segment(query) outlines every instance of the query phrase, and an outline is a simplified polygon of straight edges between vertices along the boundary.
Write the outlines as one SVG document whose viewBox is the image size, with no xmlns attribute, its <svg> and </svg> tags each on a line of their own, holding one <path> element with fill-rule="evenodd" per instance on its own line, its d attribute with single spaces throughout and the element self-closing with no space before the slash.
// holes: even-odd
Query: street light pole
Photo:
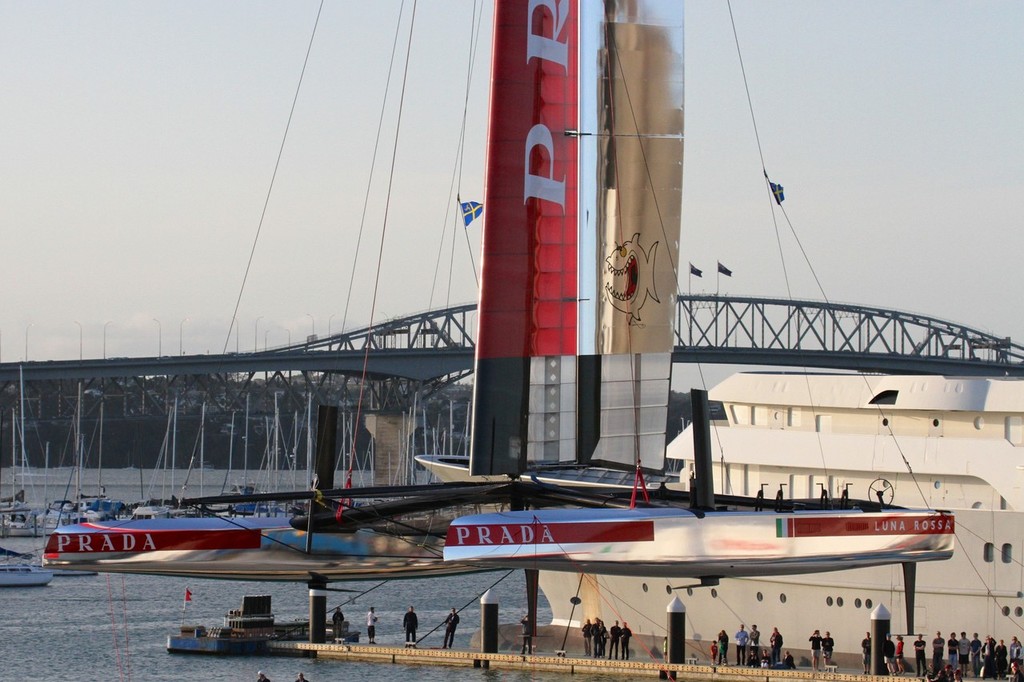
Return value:
<svg viewBox="0 0 1024 682">
<path fill-rule="evenodd" d="M 160 321 L 156 318 L 152 318 L 154 322 L 156 322 L 158 326 L 158 357 L 162 357 L 162 325 Z"/>
<path fill-rule="evenodd" d="M 183 355 L 183 325 L 191 319 L 187 317 L 180 322 L 179 327 L 179 356 Z"/>
<path fill-rule="evenodd" d="M 309 313 L 305 314 L 310 318 L 311 322 L 311 336 L 315 337 L 316 336 L 315 325 L 315 320 L 313 316 Z"/>
<path fill-rule="evenodd" d="M 263 315 L 256 318 L 254 325 L 254 352 L 258 352 L 258 326 L 261 319 L 263 319 Z"/>
<path fill-rule="evenodd" d="M 74 323 L 78 326 L 79 330 L 80 362 L 83 358 L 83 329 L 82 325 L 79 321 L 75 320 Z"/>
<path fill-rule="evenodd" d="M 107 329 L 110 324 L 112 324 L 112 321 L 106 321 L 103 327 L 103 358 L 106 359 L 107 355 L 107 347 L 106 343 L 107 335 Z"/>
</svg>

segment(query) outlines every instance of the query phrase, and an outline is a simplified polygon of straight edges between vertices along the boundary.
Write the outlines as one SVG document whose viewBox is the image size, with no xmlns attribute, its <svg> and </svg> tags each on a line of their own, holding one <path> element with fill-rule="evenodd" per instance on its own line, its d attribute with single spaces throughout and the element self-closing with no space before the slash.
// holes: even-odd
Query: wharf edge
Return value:
<svg viewBox="0 0 1024 682">
<path fill-rule="evenodd" d="M 314 644 L 306 642 L 272 642 L 268 643 L 270 655 L 332 659 L 388 664 L 449 666 L 456 667 L 488 667 L 492 669 L 558 672 L 569 674 L 595 673 L 602 674 L 627 673 L 649 677 L 660 677 L 663 672 L 675 671 L 677 676 L 690 680 L 707 680 L 713 682 L 752 682 L 759 679 L 768 682 L 802 682 L 808 680 L 823 680 L 843 682 L 882 680 L 889 677 L 840 672 L 813 672 L 809 670 L 781 670 L 727 666 L 680 664 L 669 665 L 661 661 L 634 661 L 567 657 L 539 654 L 527 655 L 500 653 L 484 653 L 467 650 L 432 649 L 346 644 Z"/>
</svg>

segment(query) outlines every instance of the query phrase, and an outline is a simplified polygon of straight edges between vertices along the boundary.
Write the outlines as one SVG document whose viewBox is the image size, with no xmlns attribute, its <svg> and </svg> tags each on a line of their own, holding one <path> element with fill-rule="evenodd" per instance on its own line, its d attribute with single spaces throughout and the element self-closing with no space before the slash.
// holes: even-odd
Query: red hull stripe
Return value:
<svg viewBox="0 0 1024 682">
<path fill-rule="evenodd" d="M 48 556 L 56 557 L 61 554 L 84 553 L 128 552 L 133 553 L 157 551 L 235 550 L 260 549 L 262 537 L 260 531 L 248 529 L 214 530 L 121 531 L 112 529 L 89 533 L 55 533 L 50 536 L 45 550 Z"/>
<path fill-rule="evenodd" d="M 830 537 L 853 536 L 882 536 L 914 534 L 918 535 L 951 534 L 955 532 L 954 516 L 914 515 L 894 515 L 890 516 L 850 517 L 833 519 L 827 518 L 802 518 L 780 519 L 777 525 L 777 536 L 782 537 Z"/>
<path fill-rule="evenodd" d="M 524 545 L 563 545 L 581 543 L 645 542 L 654 540 L 654 529 L 652 521 L 626 522 L 561 523 L 453 525 L 449 529 L 446 541 L 449 546 Z"/>
</svg>

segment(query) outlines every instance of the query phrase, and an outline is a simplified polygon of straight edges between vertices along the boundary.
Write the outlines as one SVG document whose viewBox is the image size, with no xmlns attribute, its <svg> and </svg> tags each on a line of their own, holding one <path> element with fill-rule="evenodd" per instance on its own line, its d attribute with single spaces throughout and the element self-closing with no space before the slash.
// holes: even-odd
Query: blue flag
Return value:
<svg viewBox="0 0 1024 682">
<path fill-rule="evenodd" d="M 690 262 L 689 267 L 690 275 L 698 277 L 702 277 L 702 271 L 694 266 Z"/>
<path fill-rule="evenodd" d="M 718 261 L 717 267 L 717 271 L 722 274 L 726 276 L 731 277 L 733 272 Z"/>
<path fill-rule="evenodd" d="M 783 185 L 770 182 L 771 191 L 778 205 L 782 205 L 781 204 L 784 200 Z"/>
<path fill-rule="evenodd" d="M 482 214 L 483 207 L 482 203 L 470 201 L 468 202 L 460 202 L 465 226 L 468 227 L 473 220 L 477 218 Z"/>
</svg>

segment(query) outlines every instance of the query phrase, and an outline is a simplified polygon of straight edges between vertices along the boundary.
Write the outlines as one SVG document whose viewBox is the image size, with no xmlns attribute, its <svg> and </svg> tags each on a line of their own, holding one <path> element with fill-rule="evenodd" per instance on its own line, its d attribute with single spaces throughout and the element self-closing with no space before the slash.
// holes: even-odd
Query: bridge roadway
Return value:
<svg viewBox="0 0 1024 682">
<path fill-rule="evenodd" d="M 132 385 L 156 403 L 165 402 L 169 393 L 199 388 L 211 394 L 211 383 L 233 384 L 233 405 L 258 382 L 266 392 L 274 385 L 302 404 L 311 393 L 318 398 L 323 386 L 343 377 L 345 385 L 362 375 L 364 364 L 372 385 L 372 402 L 379 408 L 399 408 L 413 391 L 437 387 L 460 379 L 472 373 L 476 304 L 468 304 L 391 319 L 381 324 L 261 352 L 200 355 L 0 363 L 0 401 L 8 403 L 21 378 L 40 392 L 59 393 L 69 399 L 79 382 L 98 389 L 116 382 L 123 393 Z M 939 319 L 882 308 L 810 301 L 709 295 L 682 295 L 677 297 L 674 362 L 780 366 L 896 373 L 1024 376 L 1024 347 L 1007 338 Z"/>
</svg>

